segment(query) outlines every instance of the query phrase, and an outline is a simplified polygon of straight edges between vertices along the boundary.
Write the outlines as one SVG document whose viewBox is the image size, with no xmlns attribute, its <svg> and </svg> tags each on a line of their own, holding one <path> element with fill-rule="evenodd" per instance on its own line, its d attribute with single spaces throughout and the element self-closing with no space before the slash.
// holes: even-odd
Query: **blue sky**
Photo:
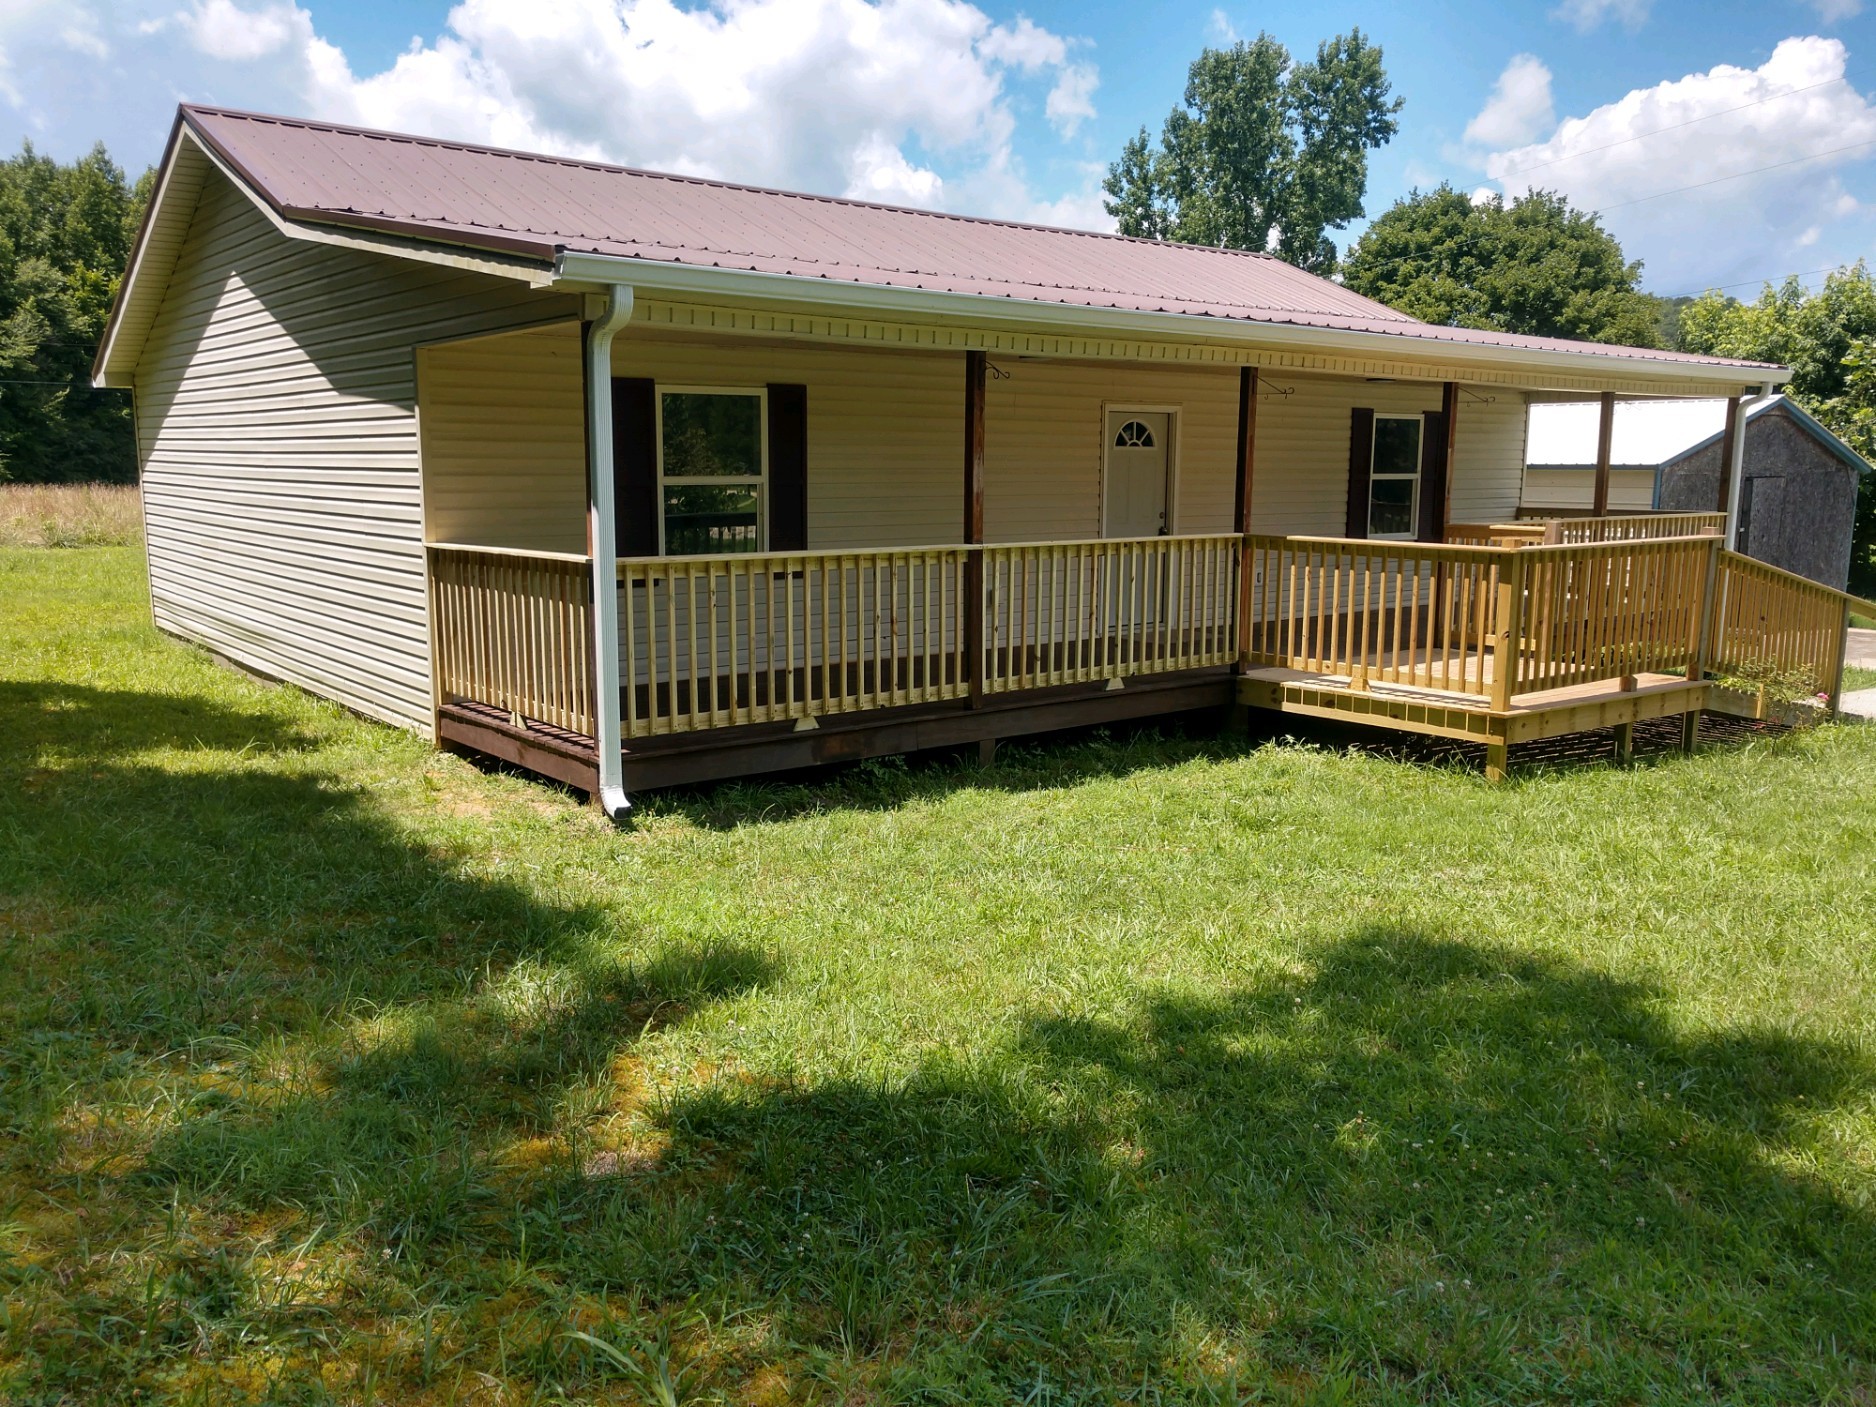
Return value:
<svg viewBox="0 0 1876 1407">
<path fill-rule="evenodd" d="M 1373 158 L 1369 208 L 1378 211 L 1412 186 L 1448 179 L 1466 190 L 1552 185 L 1605 216 L 1658 293 L 1677 293 L 1832 267 L 1876 247 L 1876 0 L 1765 0 L 1757 5 L 1656 0 L 1563 0 L 1559 3 L 1142 5 L 948 0 L 719 0 L 709 7 L 650 0 L 193 0 L 7 0 L 0 12 L 0 139 L 70 156 L 100 138 L 130 167 L 156 159 L 175 101 L 183 97 L 980 213 L 1100 226 L 1099 172 L 1142 123 L 1155 130 L 1182 89 L 1186 64 L 1204 46 L 1267 29 L 1299 54 L 1355 24 L 1383 46 L 1396 92 L 1406 100 L 1400 137 Z"/>
</svg>

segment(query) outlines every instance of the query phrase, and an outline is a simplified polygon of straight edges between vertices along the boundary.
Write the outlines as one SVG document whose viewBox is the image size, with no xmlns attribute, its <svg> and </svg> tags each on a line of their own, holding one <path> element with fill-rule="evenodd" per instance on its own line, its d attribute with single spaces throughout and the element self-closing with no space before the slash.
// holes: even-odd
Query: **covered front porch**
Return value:
<svg viewBox="0 0 1876 1407">
<path fill-rule="evenodd" d="M 640 332 L 608 354 L 614 531 L 600 533 L 581 412 L 594 409 L 579 336 L 562 327 L 430 349 L 421 371 L 429 603 L 437 738 L 596 791 L 602 751 L 616 746 L 626 791 L 1007 738 L 1162 714 L 1249 706 L 1479 741 L 1496 776 L 1512 743 L 1680 714 L 1691 732 L 1702 708 L 1762 710 L 1797 687 L 1835 699 L 1846 599 L 1723 550 L 1723 513 L 1515 522 L 1525 393 L 1503 385 L 1291 373 L 1191 359 L 1173 366 L 1108 357 L 869 349 Z"/>
</svg>

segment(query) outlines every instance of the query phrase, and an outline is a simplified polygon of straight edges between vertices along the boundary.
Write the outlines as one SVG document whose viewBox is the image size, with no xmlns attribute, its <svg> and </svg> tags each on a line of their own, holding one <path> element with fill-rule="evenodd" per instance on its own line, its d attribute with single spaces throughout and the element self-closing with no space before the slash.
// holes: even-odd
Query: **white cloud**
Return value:
<svg viewBox="0 0 1876 1407">
<path fill-rule="evenodd" d="M 1239 41 L 1240 35 L 1224 9 L 1216 7 L 1211 13 L 1207 27 L 1209 37 L 1224 45 L 1232 45 Z"/>
<path fill-rule="evenodd" d="M 1464 129 L 1464 141 L 1482 146 L 1502 148 L 1528 143 L 1555 124 L 1550 69 L 1535 56 L 1527 53 L 1514 56 L 1500 75 L 1486 104 Z"/>
<path fill-rule="evenodd" d="M 458 0 L 440 34 L 407 50 L 381 70 L 365 70 L 319 33 L 317 0 L 0 0 L 0 96 L 54 115 L 79 150 L 99 135 L 124 148 L 110 124 L 135 108 L 141 146 L 155 147 L 180 97 L 738 180 L 1027 218 L 1054 205 L 1032 188 L 1017 150 L 1019 134 L 1033 154 L 1036 131 L 1070 137 L 1093 116 L 1098 74 L 1083 42 L 1023 18 L 998 24 L 968 0 L 714 0 L 703 6 L 671 0 Z M 86 66 L 55 55 L 55 31 L 101 14 L 119 51 L 111 63 Z M 997 202 L 973 207 L 961 203 L 970 192 Z"/>
<path fill-rule="evenodd" d="M 1606 20 L 1612 19 L 1631 31 L 1639 28 L 1647 19 L 1651 8 L 1651 0 L 1563 0 L 1552 13 L 1554 17 L 1567 21 L 1583 32 L 1588 32 L 1598 27 Z"/>
<path fill-rule="evenodd" d="M 1845 79 L 1846 50 L 1835 38 L 1786 38 L 1756 70 L 1728 65 L 1637 90 L 1582 117 L 1566 118 L 1546 140 L 1499 150 L 1479 164 L 1511 196 L 1537 187 L 1562 191 L 1577 207 L 1600 210 L 1631 256 L 1646 259 L 1650 285 L 1664 293 L 1741 269 L 1749 276 L 1796 266 L 1783 261 L 1836 228 L 1843 236 L 1832 248 L 1853 242 L 1843 222 L 1864 211 L 1844 182 L 1876 158 L 1876 147 L 1838 150 L 1876 141 L 1876 104 Z M 1805 240 L 1814 225 L 1822 234 Z"/>
<path fill-rule="evenodd" d="M 1074 135 L 1081 123 L 1094 117 L 1093 95 L 1099 83 L 1098 71 L 1092 64 L 1074 63 L 1065 66 L 1046 100 L 1045 113 L 1052 125 L 1065 137 Z"/>
<path fill-rule="evenodd" d="M 248 62 L 277 53 L 291 44 L 306 45 L 314 38 L 311 15 L 289 2 L 269 4 L 254 10 L 244 10 L 230 0 L 199 0 L 194 10 L 180 14 L 176 20 L 197 49 L 209 57 L 230 62 Z"/>
<path fill-rule="evenodd" d="M 1862 12 L 1864 0 L 1808 0 L 1810 6 L 1818 15 L 1822 24 L 1833 25 L 1854 18 Z"/>
</svg>

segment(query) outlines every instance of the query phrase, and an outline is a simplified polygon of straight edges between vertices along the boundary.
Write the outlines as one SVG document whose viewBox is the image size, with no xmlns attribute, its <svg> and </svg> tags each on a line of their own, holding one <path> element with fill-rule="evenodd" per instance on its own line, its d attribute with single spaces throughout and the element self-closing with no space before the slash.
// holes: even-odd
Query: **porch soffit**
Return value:
<svg viewBox="0 0 1876 1407">
<path fill-rule="evenodd" d="M 1730 396 L 1743 390 L 1739 380 L 1696 382 L 1645 377 L 1527 371 L 1454 364 L 1409 357 L 1372 357 L 1195 339 L 1177 341 L 1130 339 L 1013 328 L 970 327 L 944 323 L 859 317 L 804 307 L 742 306 L 640 296 L 635 302 L 634 326 L 691 334 L 875 348 L 883 352 L 986 352 L 1054 359 L 1238 367 L 1427 382 L 1450 382 L 1515 389 L 1589 393 L 1605 391 L 1648 396 Z"/>
</svg>

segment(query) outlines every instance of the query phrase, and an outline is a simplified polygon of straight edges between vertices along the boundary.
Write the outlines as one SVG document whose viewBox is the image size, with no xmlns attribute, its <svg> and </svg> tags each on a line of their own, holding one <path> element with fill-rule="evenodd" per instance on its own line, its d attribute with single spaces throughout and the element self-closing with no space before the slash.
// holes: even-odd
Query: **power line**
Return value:
<svg viewBox="0 0 1876 1407">
<path fill-rule="evenodd" d="M 1498 174 L 1493 179 L 1502 179 L 1549 167 L 1578 157 L 1612 149 L 1625 144 L 1668 132 L 1679 130 L 1704 121 L 1742 111 L 1774 101 L 1824 87 L 1849 81 L 1846 75 L 1776 94 L 1731 108 L 1705 114 L 1677 123 L 1636 134 L 1600 146 L 1581 149 L 1549 160 Z"/>
<path fill-rule="evenodd" d="M 1695 190 L 1765 172 L 1784 168 L 1829 156 L 1876 146 L 1876 139 L 1872 139 L 1723 176 L 1601 207 L 1592 213 L 1599 214 L 1668 196 Z"/>
</svg>

